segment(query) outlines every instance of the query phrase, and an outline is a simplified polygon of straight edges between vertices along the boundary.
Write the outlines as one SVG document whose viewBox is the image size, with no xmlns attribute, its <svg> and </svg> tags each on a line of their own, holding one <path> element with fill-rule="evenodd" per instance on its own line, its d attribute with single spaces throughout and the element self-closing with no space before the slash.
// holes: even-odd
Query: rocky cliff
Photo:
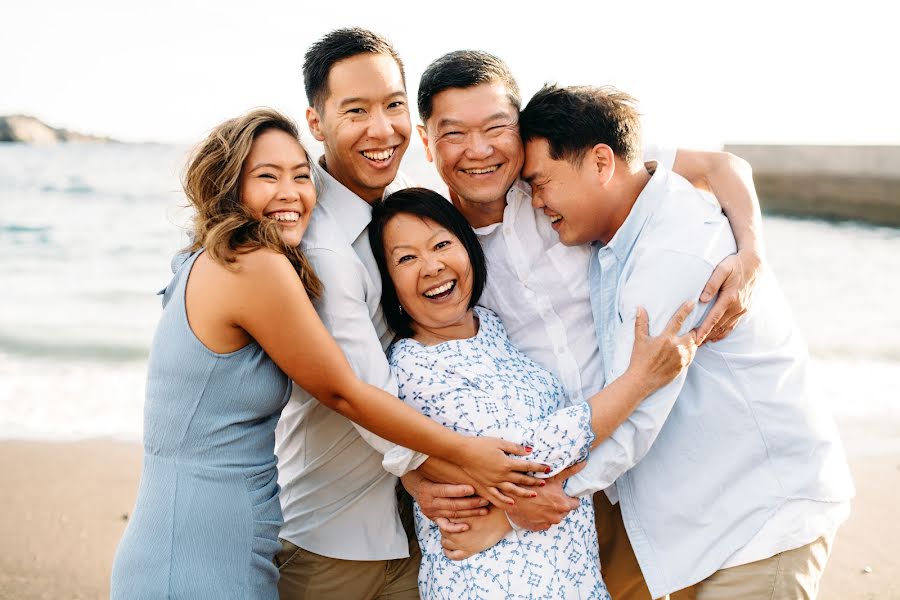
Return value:
<svg viewBox="0 0 900 600">
<path fill-rule="evenodd" d="M 0 116 L 0 142 L 21 142 L 35 144 L 42 144 L 62 142 L 112 142 L 112 139 L 73 132 L 66 129 L 54 128 L 34 117 L 25 115 Z"/>
</svg>

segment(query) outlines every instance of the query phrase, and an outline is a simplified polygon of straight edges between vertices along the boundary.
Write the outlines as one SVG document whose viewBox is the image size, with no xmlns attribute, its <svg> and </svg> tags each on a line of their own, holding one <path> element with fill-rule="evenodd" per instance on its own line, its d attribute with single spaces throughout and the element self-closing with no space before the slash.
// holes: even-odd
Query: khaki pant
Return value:
<svg viewBox="0 0 900 600">
<path fill-rule="evenodd" d="M 614 600 L 652 600 L 627 534 L 621 513 L 620 506 L 611 504 L 605 493 L 601 491 L 594 495 L 595 521 L 598 536 L 601 570 L 601 574 L 611 596 Z M 670 596 L 670 600 L 693 600 L 692 589 L 678 591 Z"/>
<path fill-rule="evenodd" d="M 833 535 L 822 537 L 807 545 L 780 553 L 770 558 L 734 567 L 719 570 L 705 580 L 693 586 L 696 594 L 696 600 L 755 600 L 759 599 L 772 600 L 814 600 L 817 596 L 820 581 L 832 546 Z"/>
<path fill-rule="evenodd" d="M 421 556 L 413 524 L 411 500 L 400 487 L 398 491 L 401 518 L 409 540 L 410 558 L 375 561 L 351 561 L 322 556 L 301 548 L 286 540 L 282 540 L 282 551 L 274 558 L 280 574 L 278 589 L 281 600 L 419 600 L 417 581 Z"/>
<path fill-rule="evenodd" d="M 669 595 L 670 600 L 811 600 L 816 598 L 818 588 L 833 541 L 832 536 L 820 538 L 808 545 L 781 553 L 767 559 L 717 571 L 704 581 Z M 600 550 L 601 572 L 613 600 L 652 600 L 626 532 L 619 505 L 612 505 L 604 493 L 600 492 L 594 495 L 595 516 Z"/>
</svg>

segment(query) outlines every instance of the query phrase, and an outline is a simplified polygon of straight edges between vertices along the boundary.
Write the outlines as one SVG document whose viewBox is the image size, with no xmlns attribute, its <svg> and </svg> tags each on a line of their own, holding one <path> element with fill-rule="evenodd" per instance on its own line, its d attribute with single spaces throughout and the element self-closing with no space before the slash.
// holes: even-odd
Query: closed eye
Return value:
<svg viewBox="0 0 900 600">
<path fill-rule="evenodd" d="M 443 241 L 439 242 L 435 245 L 435 249 L 442 249 L 447 247 L 451 245 L 452 242 L 448 240 Z"/>
</svg>

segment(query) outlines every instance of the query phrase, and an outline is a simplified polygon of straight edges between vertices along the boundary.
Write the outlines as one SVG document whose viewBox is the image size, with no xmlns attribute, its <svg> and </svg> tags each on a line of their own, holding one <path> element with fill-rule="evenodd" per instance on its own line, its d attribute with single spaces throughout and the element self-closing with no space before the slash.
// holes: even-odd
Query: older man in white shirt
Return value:
<svg viewBox="0 0 900 600">
<path fill-rule="evenodd" d="M 419 112 L 425 124 L 418 128 L 427 152 L 450 191 L 451 198 L 479 234 L 488 264 L 488 279 L 481 303 L 499 313 L 514 344 L 561 378 L 573 402 L 586 399 L 604 386 L 603 368 L 592 317 L 587 275 L 590 256 L 590 248 L 562 246 L 546 217 L 532 210 L 530 187 L 518 179 L 524 155 L 518 131 L 519 90 L 505 63 L 484 51 L 452 52 L 434 61 L 423 74 L 419 89 Z M 749 174 L 731 155 L 652 149 L 652 156 L 701 185 L 711 186 L 727 210 L 739 244 L 738 256 L 729 257 L 713 274 L 704 293 L 711 297 L 719 291 L 719 300 L 699 329 L 702 337 L 717 341 L 735 326 L 744 309 L 759 265 L 758 208 Z M 650 598 L 624 531 L 621 517 L 602 492 L 596 498 L 603 574 L 613 598 L 629 600 Z M 426 464 L 422 471 L 403 478 L 429 517 L 466 517 L 470 523 L 447 526 L 446 531 L 468 531 L 445 536 L 445 543 L 465 554 L 483 549 L 481 534 L 490 526 L 474 515 L 474 507 L 469 500 L 447 498 L 446 489 L 430 483 L 421 472 L 436 480 L 458 481 Z M 560 520 L 573 505 L 558 482 L 540 489 L 535 501 L 518 499 L 510 517 L 527 528 L 544 528 Z M 587 475 L 600 460 L 590 459 L 585 474 L 572 477 L 568 485 L 588 489 Z M 729 272 L 728 283 L 720 287 Z M 615 499 L 614 487 L 608 493 Z"/>
<path fill-rule="evenodd" d="M 806 390 L 807 349 L 772 273 L 764 268 L 751 307 L 730 337 L 699 349 L 693 363 L 675 381 L 647 397 L 623 426 L 591 453 L 602 462 L 586 476 L 587 485 L 569 492 L 584 493 L 616 483 L 625 526 L 653 598 L 694 585 L 697 599 L 814 598 L 838 526 L 848 517 L 853 486 L 837 430 L 826 407 Z M 652 333 L 658 330 L 685 299 L 696 298 L 717 263 L 737 249 L 733 234 L 718 205 L 696 191 L 688 182 L 657 163 L 645 163 L 640 153 L 640 125 L 633 98 L 615 90 L 589 87 L 563 88 L 548 86 L 535 95 L 520 116 L 526 155 L 522 176 L 531 184 L 534 208 L 541 209 L 564 245 L 591 244 L 590 292 L 604 381 L 612 382 L 628 367 L 636 309 L 642 305 L 649 313 Z M 686 327 L 699 325 L 709 306 L 699 302 Z"/>
</svg>

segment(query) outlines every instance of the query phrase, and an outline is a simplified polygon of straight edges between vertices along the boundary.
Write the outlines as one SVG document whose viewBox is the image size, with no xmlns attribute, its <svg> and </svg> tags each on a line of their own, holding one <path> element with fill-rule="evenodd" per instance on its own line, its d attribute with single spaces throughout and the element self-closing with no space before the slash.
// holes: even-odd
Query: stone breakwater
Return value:
<svg viewBox="0 0 900 600">
<path fill-rule="evenodd" d="M 823 146 L 781 145 L 726 145 L 725 150 L 743 158 L 751 164 L 761 205 L 764 211 L 779 214 L 858 220 L 878 224 L 900 227 L 900 146 Z"/>
</svg>

